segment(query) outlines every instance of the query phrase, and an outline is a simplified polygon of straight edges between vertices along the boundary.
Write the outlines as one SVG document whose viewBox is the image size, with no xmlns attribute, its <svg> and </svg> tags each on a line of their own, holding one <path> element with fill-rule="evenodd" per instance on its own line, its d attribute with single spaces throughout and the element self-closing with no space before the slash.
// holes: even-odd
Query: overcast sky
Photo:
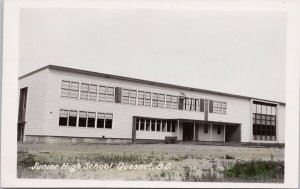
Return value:
<svg viewBox="0 0 300 189">
<path fill-rule="evenodd" d="M 233 12 L 152 10 L 111 10 L 89 9 L 22 9 L 20 17 L 20 66 L 19 75 L 23 75 L 41 67 L 50 64 L 100 72 L 105 73 L 155 81 L 204 89 L 279 101 L 285 101 L 286 41 L 286 18 L 284 13 L 276 12 Z"/>
</svg>

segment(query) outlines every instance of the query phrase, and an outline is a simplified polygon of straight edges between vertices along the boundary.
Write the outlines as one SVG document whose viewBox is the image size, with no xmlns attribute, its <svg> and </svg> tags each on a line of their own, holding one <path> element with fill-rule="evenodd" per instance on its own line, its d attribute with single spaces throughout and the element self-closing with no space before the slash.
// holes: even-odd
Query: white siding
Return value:
<svg viewBox="0 0 300 189">
<path fill-rule="evenodd" d="M 227 103 L 227 114 L 215 114 L 209 113 L 208 120 L 210 121 L 225 122 L 241 124 L 241 142 L 250 142 L 252 137 L 252 117 L 250 100 L 222 95 L 191 91 L 140 83 L 131 81 L 107 78 L 78 73 L 69 72 L 53 69 L 47 69 L 20 80 L 20 86 L 29 85 L 28 96 L 28 105 L 26 118 L 27 120 L 25 135 L 71 136 L 76 137 L 85 137 L 128 138 L 132 138 L 132 128 L 133 116 L 147 117 L 151 118 L 178 119 L 204 120 L 204 113 L 200 112 L 141 106 L 137 105 L 110 103 L 107 102 L 93 101 L 60 97 L 61 93 L 61 84 L 62 80 L 84 83 L 125 88 L 179 96 L 180 92 L 184 92 L 187 97 L 191 97 L 209 99 L 219 101 L 223 101 Z M 113 113 L 113 125 L 111 129 L 62 127 L 58 125 L 60 108 L 71 110 L 78 110 L 108 113 Z M 177 136 L 177 130 L 175 133 L 169 132 L 136 131 L 136 139 L 163 139 L 167 136 Z M 280 110 L 279 129 L 279 140 L 284 142 L 284 115 L 284 110 Z M 224 141 L 224 132 L 222 128 L 221 136 L 217 134 L 217 130 L 213 130 L 212 140 Z M 210 131 L 205 135 L 201 127 L 199 130 L 199 140 L 209 137 Z M 179 140 L 182 135 L 182 129 L 181 127 Z"/>
</svg>

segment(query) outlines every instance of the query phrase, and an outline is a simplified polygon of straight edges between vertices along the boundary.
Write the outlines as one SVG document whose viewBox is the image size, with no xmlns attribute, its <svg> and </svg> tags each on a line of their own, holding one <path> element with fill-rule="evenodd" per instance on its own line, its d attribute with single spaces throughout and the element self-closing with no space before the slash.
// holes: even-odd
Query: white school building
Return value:
<svg viewBox="0 0 300 189">
<path fill-rule="evenodd" d="M 126 143 L 147 141 L 160 142 L 170 138 L 179 141 L 202 142 L 200 141 L 225 142 L 266 143 L 284 143 L 285 127 L 285 103 L 237 95 L 211 91 L 143 80 L 57 66 L 49 65 L 19 77 L 19 105 L 18 128 L 18 141 L 29 142 L 65 142 Z"/>
</svg>

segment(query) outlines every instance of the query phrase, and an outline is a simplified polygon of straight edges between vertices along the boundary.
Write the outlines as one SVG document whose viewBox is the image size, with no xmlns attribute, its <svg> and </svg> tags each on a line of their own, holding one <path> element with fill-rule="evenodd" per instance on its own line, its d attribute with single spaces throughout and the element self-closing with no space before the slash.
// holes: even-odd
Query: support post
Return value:
<svg viewBox="0 0 300 189">
<path fill-rule="evenodd" d="M 196 136 L 195 133 L 196 135 L 195 130 L 195 122 L 193 122 L 193 141 L 196 141 Z"/>
<path fill-rule="evenodd" d="M 180 122 L 181 121 L 177 120 L 177 139 L 179 142 L 179 137 L 180 133 L 179 135 L 179 128 Z"/>
<path fill-rule="evenodd" d="M 210 141 L 212 141 L 212 122 L 210 125 Z"/>
<path fill-rule="evenodd" d="M 136 117 L 133 117 L 132 133 L 132 142 L 134 143 L 136 140 Z"/>
<path fill-rule="evenodd" d="M 224 142 L 226 142 L 226 125 L 224 123 Z"/>
</svg>

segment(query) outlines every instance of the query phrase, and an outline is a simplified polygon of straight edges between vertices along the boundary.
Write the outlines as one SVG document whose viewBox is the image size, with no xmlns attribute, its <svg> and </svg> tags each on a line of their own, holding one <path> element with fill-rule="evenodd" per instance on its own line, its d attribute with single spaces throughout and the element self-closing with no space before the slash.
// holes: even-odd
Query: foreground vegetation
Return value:
<svg viewBox="0 0 300 189">
<path fill-rule="evenodd" d="M 267 158 L 261 159 L 247 158 L 235 156 L 231 154 L 215 154 L 212 156 L 208 154 L 204 155 L 198 153 L 197 149 L 189 148 L 190 153 L 183 152 L 174 153 L 161 151 L 147 150 L 147 148 L 136 151 L 130 151 L 133 146 L 119 145 L 120 151 L 107 151 L 101 150 L 85 151 L 87 150 L 66 151 L 53 149 L 47 151 L 33 148 L 19 150 L 18 155 L 18 178 L 46 178 L 59 179 L 63 178 L 74 179 L 118 180 L 137 180 L 160 181 L 208 182 L 283 182 L 284 176 L 284 161 L 280 159 L 274 159 L 273 153 Z M 67 163 L 68 165 L 103 164 L 112 165 L 109 169 L 80 169 L 70 171 L 70 169 L 46 169 L 42 170 L 36 169 L 31 169 L 37 162 L 42 165 L 57 165 L 60 167 Z M 134 169 L 119 169 L 118 165 L 120 162 L 129 165 L 138 165 L 151 164 L 153 169 L 145 169 L 140 170 Z M 168 162 L 171 166 L 167 169 L 156 169 L 162 162 L 165 166 Z M 169 145 L 169 147 L 180 148 L 185 148 L 188 146 L 183 146 Z M 111 148 L 117 148 L 112 145 L 108 146 L 103 145 L 103 149 L 111 147 Z M 226 147 L 229 153 L 232 147 Z M 252 149 L 259 151 L 263 151 L 266 149 Z M 265 150 L 272 152 L 269 148 Z M 102 146 L 98 144 L 97 148 Z"/>
</svg>

